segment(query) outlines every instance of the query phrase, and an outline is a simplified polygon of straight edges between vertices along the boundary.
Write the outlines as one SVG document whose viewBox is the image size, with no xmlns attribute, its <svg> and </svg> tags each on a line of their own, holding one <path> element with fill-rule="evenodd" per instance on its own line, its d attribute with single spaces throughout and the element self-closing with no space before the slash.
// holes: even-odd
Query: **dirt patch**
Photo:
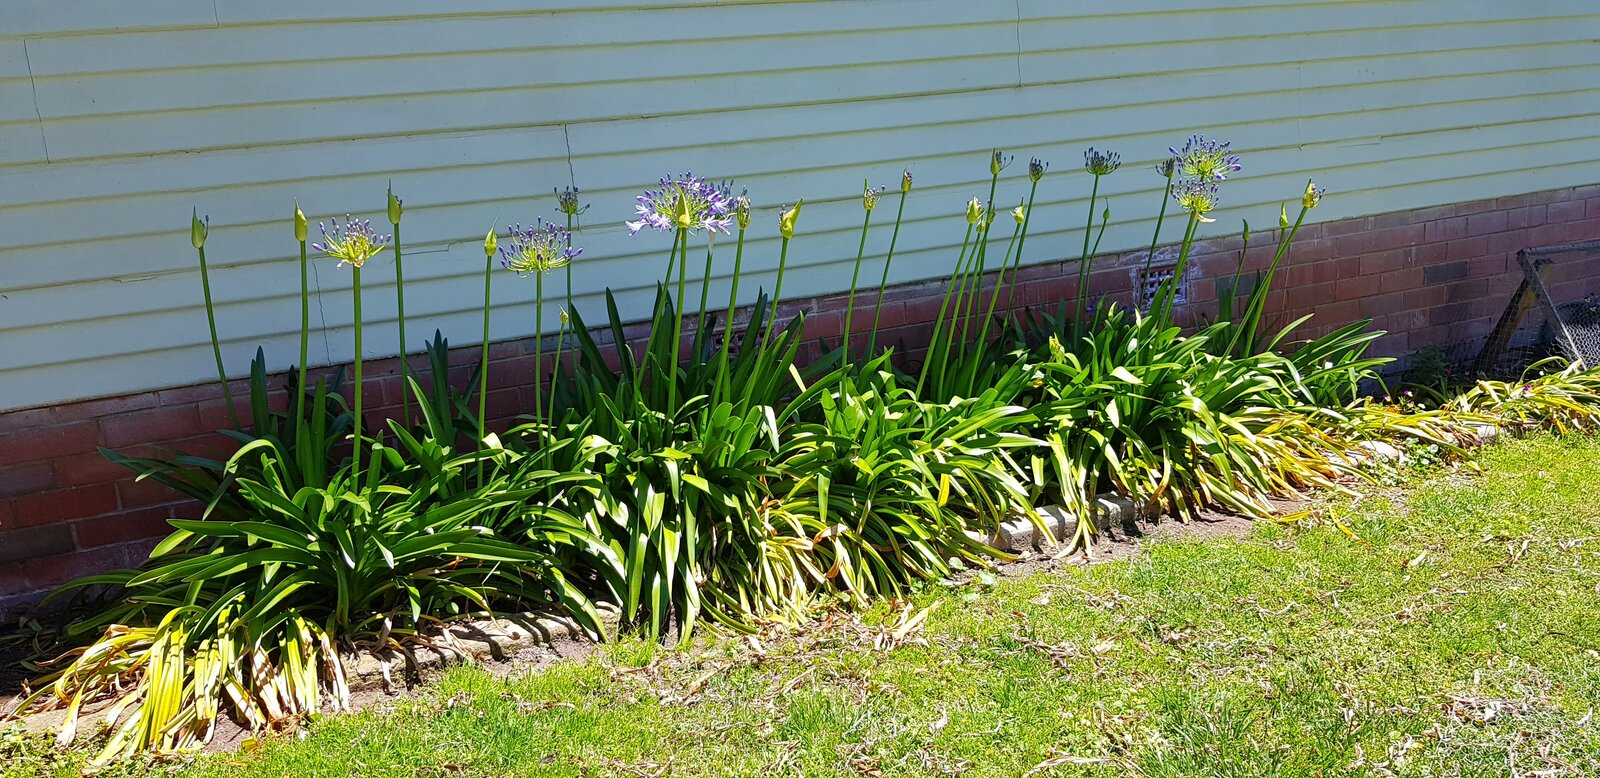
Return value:
<svg viewBox="0 0 1600 778">
<path fill-rule="evenodd" d="M 1148 543 L 1175 540 L 1192 540 L 1203 541 L 1220 538 L 1236 538 L 1248 535 L 1257 522 L 1244 516 L 1216 511 L 1206 511 L 1187 522 L 1171 516 L 1159 516 L 1107 528 L 1097 535 L 1097 540 L 1090 549 L 1077 549 L 1065 554 L 1058 548 L 1045 548 L 1020 556 L 1016 561 L 997 566 L 996 572 L 1006 577 L 1017 577 L 1056 569 L 1069 565 L 1085 565 L 1127 560 L 1139 557 Z M 1284 501 L 1275 503 L 1278 514 L 1291 513 L 1301 508 L 1301 503 Z"/>
</svg>

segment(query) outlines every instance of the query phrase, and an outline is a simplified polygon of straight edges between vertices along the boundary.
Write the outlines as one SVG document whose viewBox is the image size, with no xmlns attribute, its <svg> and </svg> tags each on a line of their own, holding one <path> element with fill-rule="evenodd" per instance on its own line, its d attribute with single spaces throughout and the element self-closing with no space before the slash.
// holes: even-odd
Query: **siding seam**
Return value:
<svg viewBox="0 0 1600 778">
<path fill-rule="evenodd" d="M 48 146 L 48 140 L 42 118 L 42 114 L 39 101 L 36 81 L 32 70 L 27 38 L 23 38 L 22 42 L 25 66 L 28 70 L 29 81 L 39 130 L 41 135 L 41 142 L 44 152 L 46 165 L 51 162 Z"/>
<path fill-rule="evenodd" d="M 1022 0 L 1016 0 L 1016 88 L 1022 89 Z"/>
<path fill-rule="evenodd" d="M 570 123 L 564 122 L 562 125 L 563 137 L 566 153 L 566 160 L 569 171 L 569 185 L 576 188 L 576 180 L 575 171 L 572 158 L 572 149 L 570 139 Z"/>
</svg>

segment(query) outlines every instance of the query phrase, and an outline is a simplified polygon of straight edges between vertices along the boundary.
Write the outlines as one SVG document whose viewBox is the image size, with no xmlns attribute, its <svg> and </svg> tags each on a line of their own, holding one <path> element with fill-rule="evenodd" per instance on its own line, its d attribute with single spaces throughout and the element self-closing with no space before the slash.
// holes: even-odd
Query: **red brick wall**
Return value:
<svg viewBox="0 0 1600 778">
<path fill-rule="evenodd" d="M 1468 355 L 1487 335 L 1519 279 L 1514 253 L 1521 248 L 1600 239 L 1600 185 L 1312 224 L 1302 229 L 1271 292 L 1269 312 L 1284 323 L 1308 312 L 1316 316 L 1300 333 L 1308 337 L 1363 317 L 1390 333 L 1376 343 L 1379 353 L 1401 357 L 1426 345 L 1459 346 Z M 228 425 L 219 387 L 207 384 L 0 414 L 0 622 L 8 621 L 38 601 L 45 591 L 76 576 L 141 562 L 171 516 L 195 516 L 196 507 L 155 483 L 137 482 L 96 453 L 99 445 L 133 455 L 159 455 L 162 446 L 194 453 L 224 455 L 228 441 L 212 431 Z M 531 407 L 532 339 L 491 345 L 490 416 L 503 421 Z M 924 283 L 891 289 L 883 312 L 881 342 L 920 347 L 941 303 L 942 284 Z M 1197 247 L 1189 277 L 1187 317 L 1192 321 L 1215 314 L 1217 281 L 1232 278 L 1241 246 L 1238 237 L 1207 241 Z M 1019 305 L 1051 305 L 1075 297 L 1076 262 L 1052 262 L 1024 270 L 1017 295 Z M 1134 277 L 1145 262 L 1145 251 L 1098 258 L 1091 281 L 1091 294 L 1128 302 Z M 1561 302 L 1600 292 L 1591 257 L 1560 260 L 1546 275 L 1554 298 Z M 367 363 L 366 406 L 376 414 L 396 411 L 401 392 L 396 359 Z M 808 311 L 808 339 L 836 337 L 842 328 L 844 295 L 786 303 L 785 312 Z M 459 385 L 479 358 L 476 346 L 454 351 L 452 380 Z M 1270 235 L 1259 235 L 1250 249 L 1246 271 L 1264 268 L 1271 259 Z M 857 322 L 869 327 L 874 291 L 860 296 Z M 244 387 L 236 382 L 234 395 L 244 402 Z"/>
</svg>

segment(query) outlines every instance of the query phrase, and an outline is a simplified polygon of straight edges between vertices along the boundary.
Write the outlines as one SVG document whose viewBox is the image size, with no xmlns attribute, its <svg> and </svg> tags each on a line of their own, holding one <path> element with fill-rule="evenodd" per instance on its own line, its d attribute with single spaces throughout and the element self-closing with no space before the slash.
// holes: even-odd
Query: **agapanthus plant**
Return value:
<svg viewBox="0 0 1600 778">
<path fill-rule="evenodd" d="M 884 187 L 872 187 L 869 182 L 864 181 L 862 200 L 865 214 L 858 247 L 858 254 L 854 265 L 850 287 L 847 299 L 847 309 L 841 343 L 843 363 L 849 364 L 850 358 L 851 337 L 853 329 L 853 316 L 861 266 L 864 255 L 868 231 L 872 215 L 878 203 L 879 197 L 884 192 Z"/>
<path fill-rule="evenodd" d="M 397 323 L 399 342 L 399 367 L 402 386 L 406 384 L 409 376 L 408 353 L 408 341 L 406 333 L 404 278 L 400 233 L 400 224 L 404 210 L 403 201 L 394 195 L 391 183 L 387 190 L 387 200 L 386 215 L 392 227 L 392 247 L 395 263 L 397 315 Z M 402 392 L 402 422 L 409 424 L 411 416 L 409 405 L 409 392 Z"/>
<path fill-rule="evenodd" d="M 318 222 L 322 240 L 310 247 L 340 261 L 339 266 L 349 265 L 352 269 L 354 354 L 353 374 L 354 378 L 353 427 L 352 431 L 353 447 L 352 471 L 357 474 L 361 471 L 363 385 L 363 363 L 361 270 L 367 261 L 381 253 L 390 240 L 390 236 L 377 234 L 369 220 L 357 220 L 347 214 L 342 224 L 337 217 L 332 218 L 333 230 L 329 230 L 326 224 Z"/>
<path fill-rule="evenodd" d="M 890 268 L 894 257 L 898 236 L 903 218 L 906 199 L 913 186 L 913 176 L 907 168 L 903 173 L 901 183 L 901 197 L 898 204 L 897 215 L 880 280 L 880 285 L 876 300 L 873 324 L 868 345 L 867 353 L 870 358 L 876 356 L 876 341 Z"/>
<path fill-rule="evenodd" d="M 571 232 L 541 220 L 525 229 L 514 224 L 506 243 L 499 246 L 503 267 L 524 277 L 531 275 L 535 278 L 536 295 L 535 300 L 535 418 L 540 421 L 544 419 L 542 404 L 542 370 L 544 275 L 559 268 L 570 268 L 572 262 L 584 250 L 571 246 Z"/>
<path fill-rule="evenodd" d="M 681 352 L 682 326 L 682 313 L 684 309 L 688 235 L 705 231 L 708 235 L 708 268 L 711 262 L 709 237 L 717 233 L 728 234 L 735 220 L 735 203 L 729 182 L 716 183 L 687 172 L 678 178 L 667 177 L 659 180 L 659 188 L 648 190 L 637 197 L 636 213 L 639 220 L 625 222 L 631 236 L 646 228 L 674 234 L 675 238 L 667 269 L 666 280 L 670 285 L 673 269 L 677 266 L 679 283 L 675 309 L 677 313 L 671 351 L 671 364 L 666 366 L 669 406 L 676 407 L 677 393 L 676 373 Z"/>
<path fill-rule="evenodd" d="M 194 210 L 191 222 L 191 244 L 198 252 L 205 307 L 216 369 L 233 426 L 239 428 L 240 422 L 228 385 L 218 337 L 205 252 L 205 244 L 209 231 L 209 218 L 202 220 Z"/>
<path fill-rule="evenodd" d="M 1103 209 L 1099 234 L 1091 245 L 1098 192 L 1101 178 L 1114 172 L 1120 167 L 1120 156 L 1117 152 L 1097 150 L 1094 146 L 1084 152 L 1084 169 L 1093 176 L 1093 181 L 1079 269 L 1076 310 L 1081 313 L 1086 310 L 1085 304 L 1088 299 L 1088 289 L 1092 272 L 1093 258 L 1098 248 L 1099 240 L 1104 234 L 1109 218 L 1109 208 Z"/>
<path fill-rule="evenodd" d="M 1165 186 L 1157 219 L 1154 227 L 1152 239 L 1144 267 L 1140 275 L 1141 287 L 1148 275 L 1154 259 L 1169 202 L 1173 190 L 1175 173 L 1177 169 L 1177 157 L 1169 156 L 1154 166 L 1154 171 L 1165 179 Z"/>
</svg>

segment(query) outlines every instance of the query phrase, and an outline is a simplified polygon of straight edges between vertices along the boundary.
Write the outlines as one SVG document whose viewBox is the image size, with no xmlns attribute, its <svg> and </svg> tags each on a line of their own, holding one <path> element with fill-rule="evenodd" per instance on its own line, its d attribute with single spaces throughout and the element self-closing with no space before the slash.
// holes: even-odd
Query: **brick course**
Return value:
<svg viewBox="0 0 1600 778">
<path fill-rule="evenodd" d="M 1269 323 L 1283 324 L 1306 314 L 1316 314 L 1297 334 L 1310 338 L 1357 319 L 1372 318 L 1376 328 L 1390 330 L 1375 346 L 1384 355 L 1402 357 L 1427 345 L 1458 346 L 1468 355 L 1485 339 L 1519 280 L 1514 254 L 1519 248 L 1600 239 L 1600 184 L 1356 218 L 1304 226 L 1279 272 L 1269 303 Z M 227 410 L 217 385 L 200 385 L 0 413 L 0 622 L 9 621 L 38 601 L 48 589 L 74 577 L 141 561 L 172 516 L 197 516 L 198 507 L 153 482 L 135 483 L 127 472 L 103 459 L 96 447 L 107 446 L 132 455 L 155 455 L 159 446 L 215 456 L 224 454 L 229 441 L 211 432 L 227 423 Z M 943 297 L 942 283 L 920 282 L 888 290 L 878 342 L 917 349 L 924 344 Z M 490 414 L 503 426 L 531 405 L 527 379 L 532 373 L 534 344 L 528 339 L 491 344 Z M 1202 241 L 1194 251 L 1184 321 L 1198 322 L 1215 314 L 1217 282 L 1231 282 L 1241 244 L 1237 236 Z M 1076 296 L 1077 262 L 1059 261 L 1025 267 L 1019 279 L 1017 305 L 1055 306 Z M 815 337 L 836 336 L 842 328 L 845 294 L 784 302 L 782 317 L 806 311 L 808 336 L 801 359 L 816 355 Z M 1127 304 L 1146 255 L 1139 251 L 1097 258 L 1090 290 Z M 397 413 L 402 390 L 396 359 L 368 361 L 366 401 L 375 417 Z M 1546 276 L 1558 302 L 1600 292 L 1600 278 L 1584 258 L 1559 261 Z M 480 359 L 477 346 L 453 350 L 451 380 L 459 386 Z M 1246 262 L 1246 275 L 1270 263 L 1272 248 L 1258 237 Z M 857 331 L 870 327 L 875 288 L 857 296 Z M 243 381 L 229 384 L 242 413 L 249 399 Z M 1176 259 L 1169 246 L 1158 250 L 1157 267 Z M 627 327 L 627 338 L 640 338 L 643 326 Z M 412 365 L 425 370 L 425 359 L 414 356 Z"/>
</svg>

